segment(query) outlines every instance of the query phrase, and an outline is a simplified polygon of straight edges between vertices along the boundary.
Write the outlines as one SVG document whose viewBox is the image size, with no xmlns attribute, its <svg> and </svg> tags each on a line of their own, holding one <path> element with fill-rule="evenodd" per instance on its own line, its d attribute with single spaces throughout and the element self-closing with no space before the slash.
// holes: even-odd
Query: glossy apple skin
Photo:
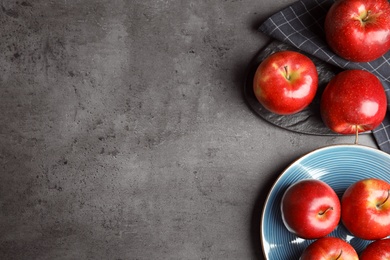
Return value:
<svg viewBox="0 0 390 260">
<path fill-rule="evenodd" d="M 340 221 L 340 214 L 341 210 L 340 201 L 336 193 L 329 185 L 322 181 L 313 179 L 305 179 L 297 182 L 289 186 L 284 193 L 281 202 L 281 210 L 283 223 L 290 232 L 301 238 L 308 239 L 314 239 L 326 236 L 334 230 Z"/>
<path fill-rule="evenodd" d="M 381 240 L 377 240 L 368 245 L 363 251 L 360 255 L 359 259 L 362 260 L 389 260 L 390 258 L 390 239 L 385 239 Z"/>
<path fill-rule="evenodd" d="M 299 260 L 331 260 L 335 259 L 342 260 L 359 260 L 358 255 L 354 248 L 350 244 L 339 238 L 333 237 L 325 237 L 319 239 L 315 241 L 306 248 L 303 252 Z"/>
<path fill-rule="evenodd" d="M 338 0 L 332 5 L 327 14 L 325 21 L 325 31 L 327 43 L 334 52 L 345 59 L 356 62 L 366 62 L 374 60 L 378 58 L 390 50 L 390 5 L 388 0 Z M 366 16 L 368 9 L 370 13 Z"/>
<path fill-rule="evenodd" d="M 322 94 L 320 108 L 321 116 L 325 125 L 335 132 L 341 134 L 356 134 L 356 126 L 359 132 L 363 132 L 375 129 L 383 120 L 386 114 L 387 108 L 387 98 L 383 86 L 377 77 L 373 74 L 369 72 L 361 70 L 347 70 L 341 72 L 331 79 Z"/>
<path fill-rule="evenodd" d="M 345 227 L 355 236 L 362 239 L 371 240 L 375 240 L 384 238 L 390 235 L 390 184 L 386 181 L 374 178 L 366 178 L 358 181 L 352 184 L 344 193 L 341 200 L 341 220 Z"/>
<path fill-rule="evenodd" d="M 261 62 L 256 71 L 254 76 L 253 87 L 254 93 L 258 101 L 268 110 L 276 114 L 283 115 L 287 115 L 296 113 L 304 109 L 311 103 L 315 96 L 318 85 L 318 75 L 316 67 L 312 60 L 305 55 L 294 51 L 279 51 L 269 56 Z"/>
</svg>

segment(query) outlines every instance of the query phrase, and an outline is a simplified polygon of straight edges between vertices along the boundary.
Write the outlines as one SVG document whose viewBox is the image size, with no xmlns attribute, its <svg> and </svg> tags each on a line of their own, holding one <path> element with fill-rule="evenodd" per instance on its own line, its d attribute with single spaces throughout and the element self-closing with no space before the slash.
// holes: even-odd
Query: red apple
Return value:
<svg viewBox="0 0 390 260">
<path fill-rule="evenodd" d="M 339 198 L 333 189 L 326 183 L 322 181 L 313 179 L 306 179 L 297 182 L 289 186 L 284 193 L 281 202 L 281 210 L 283 223 L 290 232 L 301 238 L 308 239 L 314 239 L 326 236 L 334 230 L 340 221 L 340 216 L 341 208 Z"/>
<path fill-rule="evenodd" d="M 325 24 L 325 31 L 327 43 L 334 52 L 345 59 L 356 62 L 366 62 L 374 60 L 378 58 L 390 50 L 390 5 L 388 0 L 337 0 L 331 7 L 326 15 Z"/>
<path fill-rule="evenodd" d="M 362 260 L 389 260 L 390 258 L 390 239 L 384 239 L 382 240 L 377 240 L 368 245 L 360 255 L 359 259 Z"/>
<path fill-rule="evenodd" d="M 323 93 L 321 99 L 320 110 L 323 121 L 332 131 L 342 134 L 353 134 L 358 132 L 362 132 L 374 129 L 382 122 L 386 114 L 387 106 L 387 98 L 383 87 L 380 81 L 375 75 L 367 71 L 359 70 L 345 70 L 338 74 L 330 80 Z"/>
<path fill-rule="evenodd" d="M 253 85 L 254 93 L 258 101 L 268 110 L 274 113 L 282 115 L 287 115 L 296 113 L 304 109 L 311 103 L 315 96 L 317 90 L 318 80 L 318 74 L 315 65 L 310 58 L 300 53 L 293 51 L 279 51 L 269 56 L 260 63 L 255 73 Z"/>
<path fill-rule="evenodd" d="M 355 236 L 362 239 L 371 240 L 375 240 L 384 238 L 390 235 L 390 183 L 380 179 L 372 178 L 366 178 L 358 181 L 349 186 L 342 196 L 341 205 L 341 220 L 345 227 Z"/>
<path fill-rule="evenodd" d="M 319 239 L 315 241 L 306 248 L 303 252 L 299 260 L 331 260 L 335 259 L 344 260 L 359 260 L 358 255 L 354 248 L 350 244 L 343 240 L 339 238 L 333 237 L 325 237 Z"/>
</svg>

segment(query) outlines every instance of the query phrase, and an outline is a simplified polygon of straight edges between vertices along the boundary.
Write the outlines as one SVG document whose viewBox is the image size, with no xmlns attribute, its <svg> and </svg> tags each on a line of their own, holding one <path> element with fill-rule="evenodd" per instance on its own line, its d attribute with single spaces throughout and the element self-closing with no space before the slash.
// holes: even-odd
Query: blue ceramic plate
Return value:
<svg viewBox="0 0 390 260">
<path fill-rule="evenodd" d="M 298 238 L 287 230 L 282 222 L 280 208 L 280 202 L 284 192 L 291 184 L 303 179 L 318 179 L 326 182 L 334 189 L 340 198 L 345 190 L 354 182 L 361 179 L 371 177 L 379 178 L 390 182 L 390 155 L 380 150 L 360 145 L 350 144 L 352 145 L 337 145 L 321 148 L 313 151 L 305 155 L 290 165 L 279 177 L 270 191 L 266 200 L 263 211 L 261 222 L 261 236 L 263 252 L 267 260 L 298 259 L 305 248 L 314 241 Z M 363 240 L 352 236 L 340 223 L 337 228 L 329 235 L 341 238 L 348 242 L 360 253 L 371 241 Z"/>
</svg>

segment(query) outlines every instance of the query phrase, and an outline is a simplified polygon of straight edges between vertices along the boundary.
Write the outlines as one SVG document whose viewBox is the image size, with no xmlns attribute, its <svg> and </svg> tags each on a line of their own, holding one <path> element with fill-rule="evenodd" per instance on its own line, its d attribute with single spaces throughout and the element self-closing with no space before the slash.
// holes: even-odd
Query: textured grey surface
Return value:
<svg viewBox="0 0 390 260">
<path fill-rule="evenodd" d="M 260 22 L 292 1 L 281 0 L 251 1 L 165 1 L 161 0 L 125 1 L 60 0 L 14 1 L 1 1 L 0 112 L 0 259 L 262 259 L 259 237 L 259 224 L 262 205 L 269 189 L 279 173 L 296 158 L 316 148 L 337 143 L 352 143 L 354 137 L 316 136 L 293 133 L 274 126 L 260 119 L 245 103 L 242 92 L 247 65 L 270 40 L 257 31 Z M 375 146 L 371 135 L 360 137 L 360 143 Z"/>
</svg>

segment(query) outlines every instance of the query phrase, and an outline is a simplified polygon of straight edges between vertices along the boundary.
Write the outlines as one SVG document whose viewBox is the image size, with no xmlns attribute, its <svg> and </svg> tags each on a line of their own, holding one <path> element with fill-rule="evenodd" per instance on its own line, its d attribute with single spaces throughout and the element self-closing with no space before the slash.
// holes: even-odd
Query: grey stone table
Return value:
<svg viewBox="0 0 390 260">
<path fill-rule="evenodd" d="M 0 259 L 262 259 L 259 235 L 261 209 L 268 191 L 280 172 L 296 158 L 316 148 L 337 143 L 353 143 L 354 137 L 320 136 L 295 133 L 270 125 L 252 112 L 243 99 L 242 89 L 248 62 L 271 40 L 257 31 L 259 24 L 270 15 L 294 1 L 290 0 L 241 1 L 235 0 L 216 1 L 192 0 L 109 0 L 25 0 L 13 1 L 3 0 L 0 12 L 1 29 L 0 78 L 0 163 Z M 372 135 L 360 137 L 360 143 L 375 147 Z"/>
</svg>

